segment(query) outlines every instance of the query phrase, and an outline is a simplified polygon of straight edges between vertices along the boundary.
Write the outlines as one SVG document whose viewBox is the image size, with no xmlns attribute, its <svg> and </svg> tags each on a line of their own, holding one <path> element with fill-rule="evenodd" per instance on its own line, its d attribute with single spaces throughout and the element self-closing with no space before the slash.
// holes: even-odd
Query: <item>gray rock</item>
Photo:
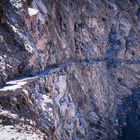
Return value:
<svg viewBox="0 0 140 140">
<path fill-rule="evenodd" d="M 125 0 L 121 1 L 117 0 L 106 0 L 102 1 L 96 0 L 79 1 L 65 0 L 54 1 L 46 0 L 17 0 L 2 0 L 0 4 L 0 132 L 0 138 L 7 139 L 23 139 L 50 140 L 105 140 L 139 139 L 140 123 L 139 115 L 140 113 L 140 101 L 139 97 L 140 91 L 140 51 L 139 46 L 140 42 L 139 25 L 139 9 L 140 1 Z M 6 136 L 11 134 L 11 138 Z M 29 131 L 25 131 L 27 127 Z M 14 125 L 16 128 L 12 129 Z"/>
</svg>

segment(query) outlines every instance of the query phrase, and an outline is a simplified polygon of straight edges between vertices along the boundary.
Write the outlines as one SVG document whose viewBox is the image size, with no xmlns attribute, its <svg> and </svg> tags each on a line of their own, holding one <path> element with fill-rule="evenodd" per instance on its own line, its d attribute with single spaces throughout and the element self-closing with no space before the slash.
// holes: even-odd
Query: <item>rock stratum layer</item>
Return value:
<svg viewBox="0 0 140 140">
<path fill-rule="evenodd" d="M 140 1 L 138 0 L 61 0 L 1 0 L 0 5 L 0 140 L 93 140 L 140 140 L 140 46 Z"/>
</svg>

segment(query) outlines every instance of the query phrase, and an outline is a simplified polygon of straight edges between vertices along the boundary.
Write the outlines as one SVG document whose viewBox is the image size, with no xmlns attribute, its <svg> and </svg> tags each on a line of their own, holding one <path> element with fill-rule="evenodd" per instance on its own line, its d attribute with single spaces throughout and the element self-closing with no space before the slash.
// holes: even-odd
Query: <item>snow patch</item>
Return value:
<svg viewBox="0 0 140 140">
<path fill-rule="evenodd" d="M 28 12 L 30 16 L 33 16 L 39 13 L 39 10 L 31 8 L 28 8 Z"/>
</svg>

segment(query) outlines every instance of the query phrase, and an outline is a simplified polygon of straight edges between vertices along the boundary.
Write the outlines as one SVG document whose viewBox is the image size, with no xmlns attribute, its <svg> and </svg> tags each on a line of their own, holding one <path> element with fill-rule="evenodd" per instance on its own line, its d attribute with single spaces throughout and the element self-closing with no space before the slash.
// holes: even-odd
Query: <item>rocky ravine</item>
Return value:
<svg viewBox="0 0 140 140">
<path fill-rule="evenodd" d="M 0 5 L 0 140 L 79 140 L 140 140 L 140 45 L 140 32 L 140 0 L 59 0 L 1 0 Z"/>
</svg>

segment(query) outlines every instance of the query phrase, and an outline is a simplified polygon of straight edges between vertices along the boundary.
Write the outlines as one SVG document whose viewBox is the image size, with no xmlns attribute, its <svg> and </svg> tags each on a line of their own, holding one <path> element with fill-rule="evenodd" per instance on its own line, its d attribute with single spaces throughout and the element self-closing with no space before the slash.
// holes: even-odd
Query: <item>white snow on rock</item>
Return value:
<svg viewBox="0 0 140 140">
<path fill-rule="evenodd" d="M 28 8 L 28 12 L 30 16 L 33 16 L 39 13 L 39 10 L 31 8 Z"/>
</svg>

